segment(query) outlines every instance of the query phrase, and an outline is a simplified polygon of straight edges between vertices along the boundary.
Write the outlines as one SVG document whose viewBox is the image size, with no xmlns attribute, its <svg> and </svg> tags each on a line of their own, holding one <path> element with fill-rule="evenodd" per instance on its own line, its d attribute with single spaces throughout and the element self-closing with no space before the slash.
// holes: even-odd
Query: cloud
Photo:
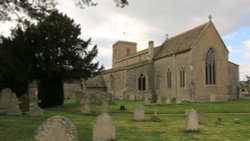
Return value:
<svg viewBox="0 0 250 141">
<path fill-rule="evenodd" d="M 250 40 L 247 40 L 243 42 L 244 47 L 249 50 L 250 50 Z"/>
<path fill-rule="evenodd" d="M 240 73 L 240 79 L 241 81 L 246 80 L 246 75 L 248 75 L 249 77 L 250 73 L 250 68 L 249 70 L 250 66 L 250 63 L 239 63 L 240 67 L 239 69 Z"/>
</svg>

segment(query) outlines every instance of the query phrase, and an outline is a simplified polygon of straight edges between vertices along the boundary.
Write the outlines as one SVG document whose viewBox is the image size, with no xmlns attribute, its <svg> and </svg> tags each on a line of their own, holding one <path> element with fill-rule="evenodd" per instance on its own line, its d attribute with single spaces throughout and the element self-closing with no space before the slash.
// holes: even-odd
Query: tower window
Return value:
<svg viewBox="0 0 250 141">
<path fill-rule="evenodd" d="M 130 54 L 130 49 L 128 47 L 126 50 L 126 56 L 129 56 Z"/>
</svg>

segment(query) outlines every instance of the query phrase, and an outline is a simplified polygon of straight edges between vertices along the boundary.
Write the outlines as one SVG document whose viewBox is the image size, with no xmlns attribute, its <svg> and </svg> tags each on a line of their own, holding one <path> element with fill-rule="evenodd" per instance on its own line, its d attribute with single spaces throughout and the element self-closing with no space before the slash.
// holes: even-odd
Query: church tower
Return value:
<svg viewBox="0 0 250 141">
<path fill-rule="evenodd" d="M 137 50 L 137 43 L 124 41 L 119 41 L 114 44 L 113 44 L 112 61 L 112 68 L 116 68 L 120 66 L 119 61 L 120 61 L 125 58 L 134 54 L 136 54 Z"/>
</svg>

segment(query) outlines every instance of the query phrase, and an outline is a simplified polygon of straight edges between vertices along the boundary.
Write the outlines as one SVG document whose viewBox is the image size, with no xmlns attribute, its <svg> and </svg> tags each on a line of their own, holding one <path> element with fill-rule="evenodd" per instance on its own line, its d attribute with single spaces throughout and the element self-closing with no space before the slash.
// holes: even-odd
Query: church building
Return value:
<svg viewBox="0 0 250 141">
<path fill-rule="evenodd" d="M 170 101 L 175 100 L 177 104 L 183 101 L 208 102 L 222 101 L 237 98 L 238 94 L 239 72 L 239 65 L 229 62 L 228 57 L 229 52 L 212 21 L 210 19 L 209 21 L 192 29 L 191 29 L 173 37 L 168 38 L 159 46 L 155 46 L 153 41 L 149 41 L 147 49 L 137 52 L 137 42 L 119 41 L 113 44 L 112 63 L 112 68 L 103 72 L 102 74 L 107 87 L 108 93 L 112 93 L 116 98 L 129 100 L 142 99 L 145 97 L 149 97 L 158 101 Z"/>
</svg>

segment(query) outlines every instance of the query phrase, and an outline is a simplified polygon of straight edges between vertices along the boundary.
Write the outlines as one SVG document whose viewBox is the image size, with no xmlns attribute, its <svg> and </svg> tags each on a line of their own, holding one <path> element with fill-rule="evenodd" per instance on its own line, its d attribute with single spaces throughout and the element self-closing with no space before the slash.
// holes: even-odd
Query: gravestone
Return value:
<svg viewBox="0 0 250 141">
<path fill-rule="evenodd" d="M 8 88 L 5 88 L 1 90 L 0 95 L 0 110 L 5 110 L 10 109 L 12 105 L 11 104 L 12 98 L 14 94 L 13 94 L 12 90 Z"/>
<path fill-rule="evenodd" d="M 145 117 L 145 112 L 144 114 L 145 110 L 144 112 L 144 106 L 142 105 L 137 105 L 134 110 L 133 119 L 135 121 L 144 121 Z"/>
<path fill-rule="evenodd" d="M 75 100 L 76 102 L 80 102 L 83 97 L 84 97 L 84 93 L 81 91 L 76 91 L 75 94 Z"/>
<path fill-rule="evenodd" d="M 144 97 L 144 105 L 150 105 L 150 102 L 149 97 L 150 96 L 146 95 Z"/>
<path fill-rule="evenodd" d="M 22 114 L 21 109 L 20 111 L 18 104 L 19 106 L 19 102 L 18 99 L 17 99 L 15 94 L 13 94 L 11 100 L 11 106 L 8 110 L 7 108 L 7 115 L 21 115 Z"/>
<path fill-rule="evenodd" d="M 93 141 L 110 141 L 115 140 L 115 125 L 113 121 L 111 116 L 109 114 L 105 113 L 102 114 L 98 116 L 94 125 L 93 132 Z"/>
<path fill-rule="evenodd" d="M 20 102 L 19 107 L 23 113 L 29 112 L 29 105 L 30 101 L 29 100 L 29 96 L 26 94 L 22 95 L 22 97 L 20 98 L 21 104 Z"/>
<path fill-rule="evenodd" d="M 186 131 L 198 131 L 198 115 L 196 110 L 192 109 L 188 110 L 187 110 L 185 114 L 186 116 Z"/>
<path fill-rule="evenodd" d="M 34 100 L 30 102 L 29 106 L 30 108 L 29 115 L 34 116 L 43 116 L 44 114 L 44 110 L 40 108 L 38 104 L 38 100 Z"/>
<path fill-rule="evenodd" d="M 73 123 L 68 119 L 61 116 L 55 116 L 48 119 L 39 126 L 36 132 L 35 137 L 35 141 L 77 141 L 77 132 L 75 127 Z"/>
<path fill-rule="evenodd" d="M 216 100 L 215 95 L 210 95 L 210 102 L 216 102 Z"/>
<path fill-rule="evenodd" d="M 202 125 L 206 124 L 206 122 L 205 113 L 199 112 L 198 115 L 198 123 L 200 124 L 204 124 Z"/>
<path fill-rule="evenodd" d="M 90 114 L 91 112 L 90 101 L 88 96 L 85 96 L 81 99 L 80 104 L 80 112 L 84 114 Z"/>
</svg>

